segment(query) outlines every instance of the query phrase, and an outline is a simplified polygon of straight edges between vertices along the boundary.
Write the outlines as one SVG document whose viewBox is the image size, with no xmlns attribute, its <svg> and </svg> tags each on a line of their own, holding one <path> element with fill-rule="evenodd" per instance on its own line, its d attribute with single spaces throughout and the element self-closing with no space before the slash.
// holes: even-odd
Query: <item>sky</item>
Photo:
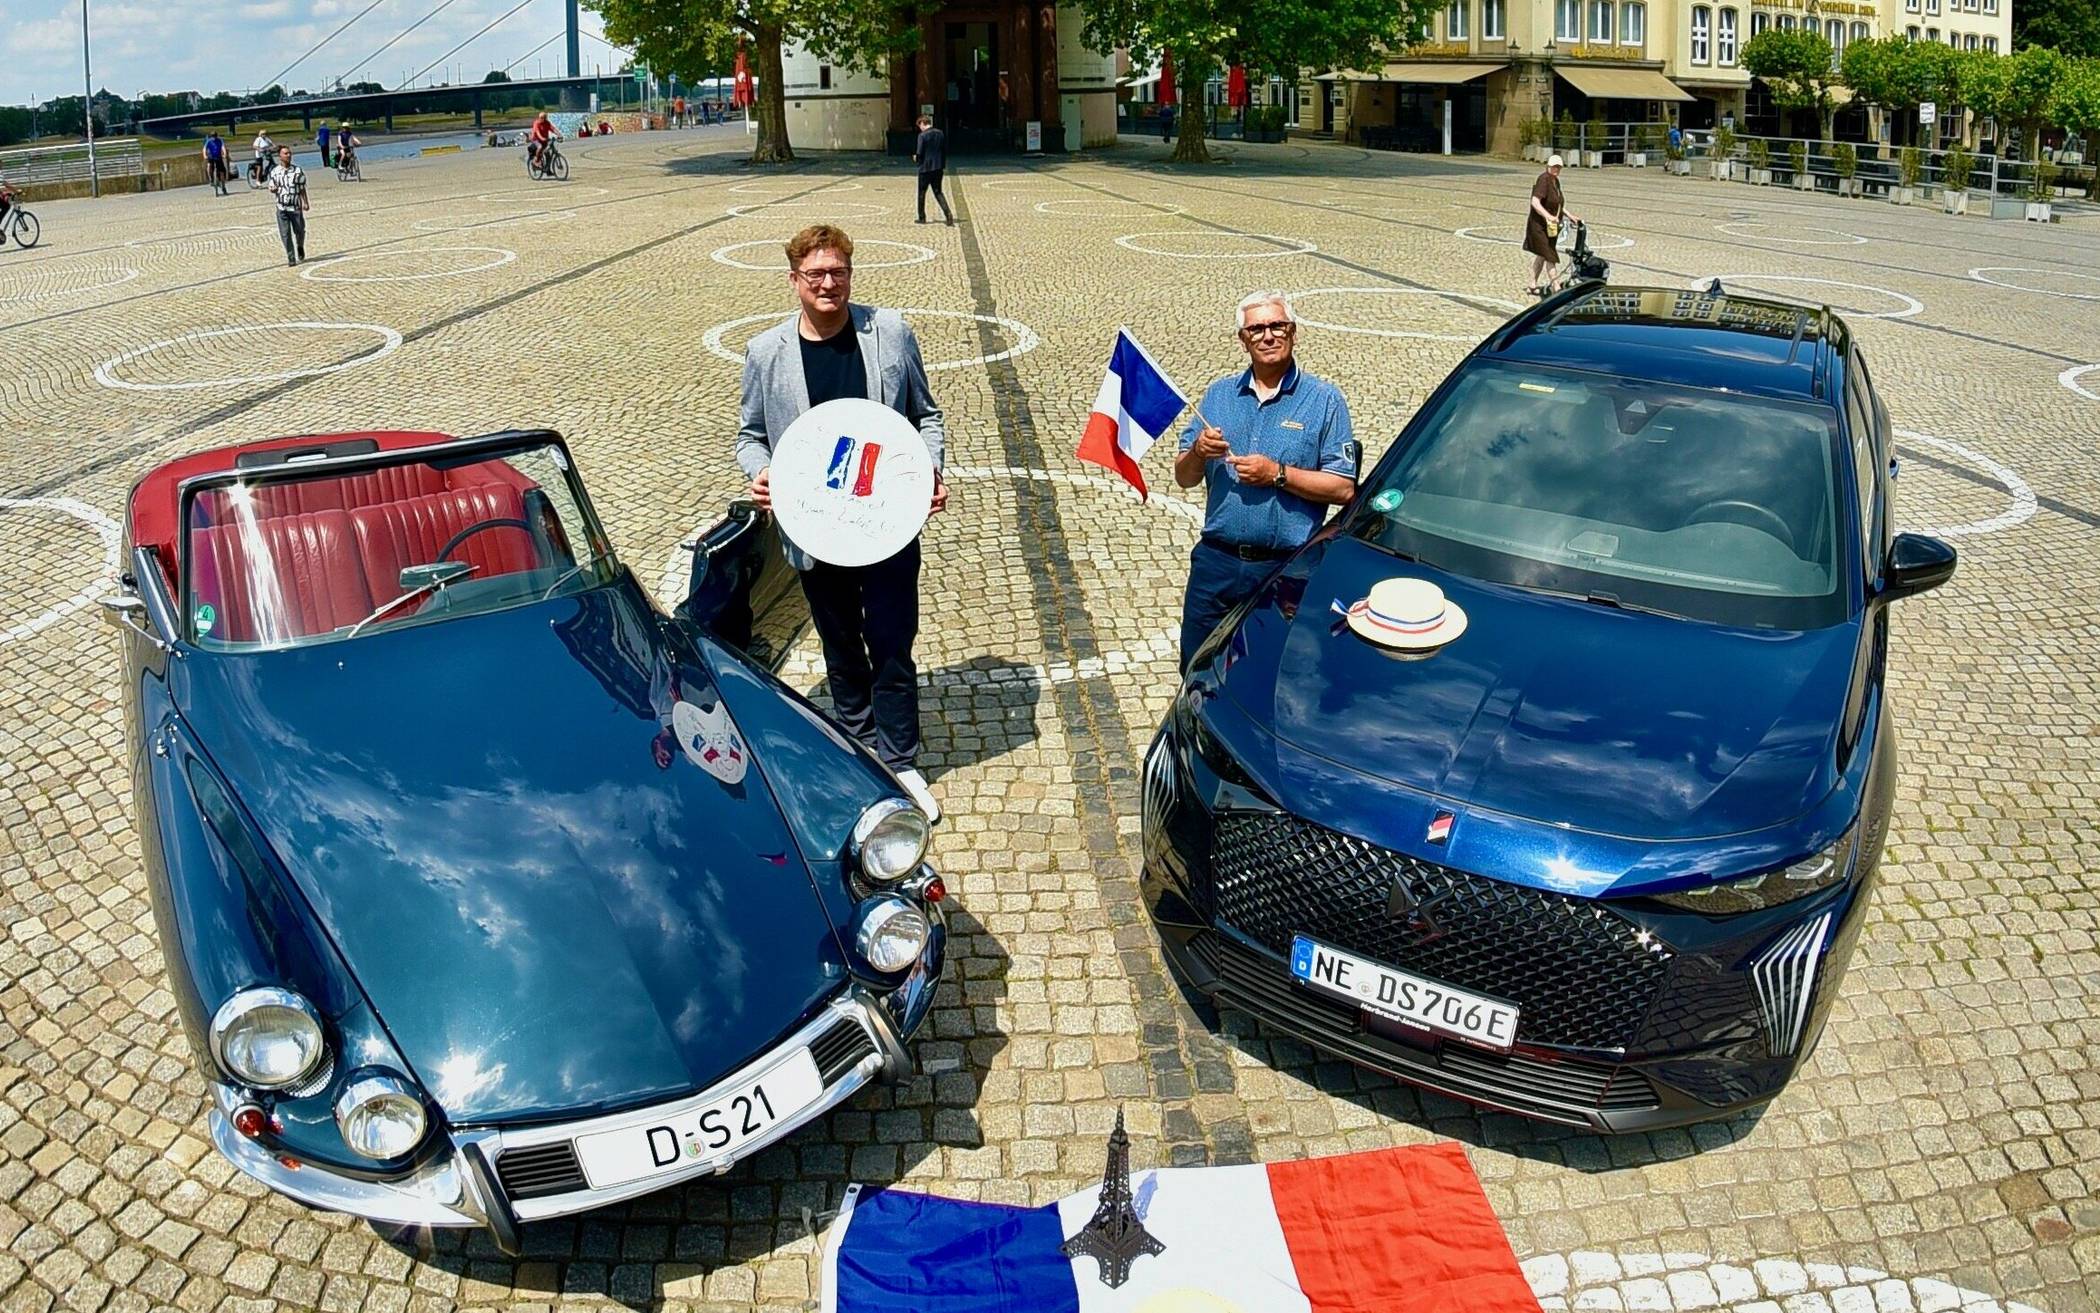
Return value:
<svg viewBox="0 0 2100 1313">
<path fill-rule="evenodd" d="M 131 98 L 142 92 L 252 90 L 269 84 L 283 68 L 374 0 L 88 0 L 94 86 Z M 442 3 L 445 8 L 345 79 L 377 81 L 391 88 L 444 56 L 444 65 L 465 64 L 465 70 L 434 68 L 419 81 L 475 81 L 557 37 L 510 72 L 513 76 L 556 73 L 563 51 L 564 0 L 525 0 L 524 7 L 450 56 L 446 53 L 520 2 L 510 0 L 379 0 L 376 6 L 282 78 L 287 90 L 322 88 Z M 81 0 L 0 0 L 0 104 L 27 104 L 82 91 Z M 624 59 L 592 36 L 602 32 L 600 17 L 586 9 L 580 13 L 582 64 L 615 67 Z"/>
</svg>

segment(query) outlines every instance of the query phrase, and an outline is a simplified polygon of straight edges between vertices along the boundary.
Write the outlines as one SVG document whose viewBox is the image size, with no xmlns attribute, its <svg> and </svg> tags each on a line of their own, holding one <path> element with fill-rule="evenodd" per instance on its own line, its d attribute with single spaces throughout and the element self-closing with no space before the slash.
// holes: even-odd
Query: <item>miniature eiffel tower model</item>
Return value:
<svg viewBox="0 0 2100 1313">
<path fill-rule="evenodd" d="M 1120 1107 L 1109 1142 L 1107 1160 L 1095 1215 L 1077 1234 L 1063 1242 L 1062 1251 L 1069 1259 L 1089 1255 L 1098 1260 L 1100 1280 L 1111 1288 L 1118 1288 L 1128 1280 L 1132 1263 L 1138 1256 L 1162 1254 L 1166 1246 L 1146 1231 L 1134 1208 L 1130 1183 L 1128 1154 L 1129 1144 Z"/>
</svg>

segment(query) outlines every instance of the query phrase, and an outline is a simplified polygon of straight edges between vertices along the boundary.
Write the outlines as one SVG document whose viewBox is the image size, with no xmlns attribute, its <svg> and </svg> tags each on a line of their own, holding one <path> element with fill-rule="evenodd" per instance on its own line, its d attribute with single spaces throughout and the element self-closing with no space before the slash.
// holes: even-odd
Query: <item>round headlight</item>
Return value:
<svg viewBox="0 0 2100 1313">
<path fill-rule="evenodd" d="M 928 941 L 929 925 L 925 913 L 906 899 L 894 896 L 884 896 L 865 904 L 856 938 L 858 951 L 869 964 L 883 973 L 903 971 L 915 963 Z"/>
<path fill-rule="evenodd" d="M 320 1019 L 310 1003 L 291 990 L 269 987 L 244 990 L 227 999 L 214 1016 L 210 1030 L 210 1045 L 216 1065 L 240 1082 L 259 1089 L 279 1089 L 300 1083 L 326 1060 L 326 1047 Z"/>
<path fill-rule="evenodd" d="M 422 1101 L 404 1079 L 387 1073 L 368 1073 L 350 1080 L 335 1103 L 335 1118 L 345 1143 L 355 1153 L 373 1160 L 396 1159 L 408 1153 L 423 1139 L 428 1122 Z"/>
<path fill-rule="evenodd" d="M 864 811 L 856 823 L 852 834 L 852 852 L 863 874 L 878 883 L 892 883 L 908 876 L 922 863 L 930 837 L 931 823 L 925 814 L 910 802 L 899 798 L 888 798 L 877 802 Z"/>
</svg>

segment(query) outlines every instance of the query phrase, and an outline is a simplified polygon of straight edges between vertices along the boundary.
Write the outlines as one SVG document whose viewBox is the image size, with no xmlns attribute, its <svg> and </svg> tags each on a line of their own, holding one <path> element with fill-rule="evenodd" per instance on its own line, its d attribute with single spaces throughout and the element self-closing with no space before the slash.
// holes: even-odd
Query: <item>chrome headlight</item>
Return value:
<svg viewBox="0 0 2100 1313">
<path fill-rule="evenodd" d="M 225 1001 L 215 1013 L 209 1032 L 210 1051 L 218 1067 L 242 1083 L 258 1089 L 274 1090 L 297 1085 L 318 1070 L 328 1057 L 319 1016 L 307 999 L 288 989 L 264 987 L 242 990 Z"/>
<path fill-rule="evenodd" d="M 930 931 L 928 919 L 921 909 L 906 899 L 893 895 L 882 895 L 864 904 L 856 936 L 856 946 L 862 958 L 876 970 L 887 973 L 903 971 L 916 962 L 927 943 Z"/>
<path fill-rule="evenodd" d="M 345 1143 L 353 1152 L 373 1160 L 394 1160 L 412 1151 L 423 1138 L 429 1124 L 422 1100 L 403 1078 L 384 1072 L 370 1072 L 351 1079 L 335 1102 L 335 1119 Z"/>
<path fill-rule="evenodd" d="M 851 838 L 850 850 L 862 873 L 870 880 L 884 884 L 893 883 L 911 874 L 922 863 L 930 838 L 931 821 L 914 804 L 901 798 L 885 798 L 868 807 L 856 821 Z"/>
<path fill-rule="evenodd" d="M 1811 856 L 1787 866 L 1753 876 L 1654 896 L 1654 901 L 1675 909 L 1714 915 L 1732 915 L 1779 906 L 1830 887 L 1843 881 L 1850 873 L 1854 841 L 1859 828 L 1856 824 L 1830 846 Z"/>
</svg>

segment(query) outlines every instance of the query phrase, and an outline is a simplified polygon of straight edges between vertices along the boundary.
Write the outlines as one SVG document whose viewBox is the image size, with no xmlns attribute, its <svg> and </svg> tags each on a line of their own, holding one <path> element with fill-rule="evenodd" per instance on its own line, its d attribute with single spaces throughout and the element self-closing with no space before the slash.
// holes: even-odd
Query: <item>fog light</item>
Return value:
<svg viewBox="0 0 2100 1313">
<path fill-rule="evenodd" d="M 387 1073 L 375 1072 L 353 1078 L 337 1099 L 335 1109 L 337 1124 L 347 1146 L 359 1155 L 376 1160 L 395 1159 L 409 1152 L 423 1139 L 428 1119 L 421 1100 L 405 1080 Z"/>
<path fill-rule="evenodd" d="M 894 896 L 882 896 L 864 904 L 855 943 L 862 958 L 879 972 L 890 973 L 904 971 L 915 962 L 925 947 L 929 936 L 929 924 L 925 914 L 907 900 Z"/>
</svg>

